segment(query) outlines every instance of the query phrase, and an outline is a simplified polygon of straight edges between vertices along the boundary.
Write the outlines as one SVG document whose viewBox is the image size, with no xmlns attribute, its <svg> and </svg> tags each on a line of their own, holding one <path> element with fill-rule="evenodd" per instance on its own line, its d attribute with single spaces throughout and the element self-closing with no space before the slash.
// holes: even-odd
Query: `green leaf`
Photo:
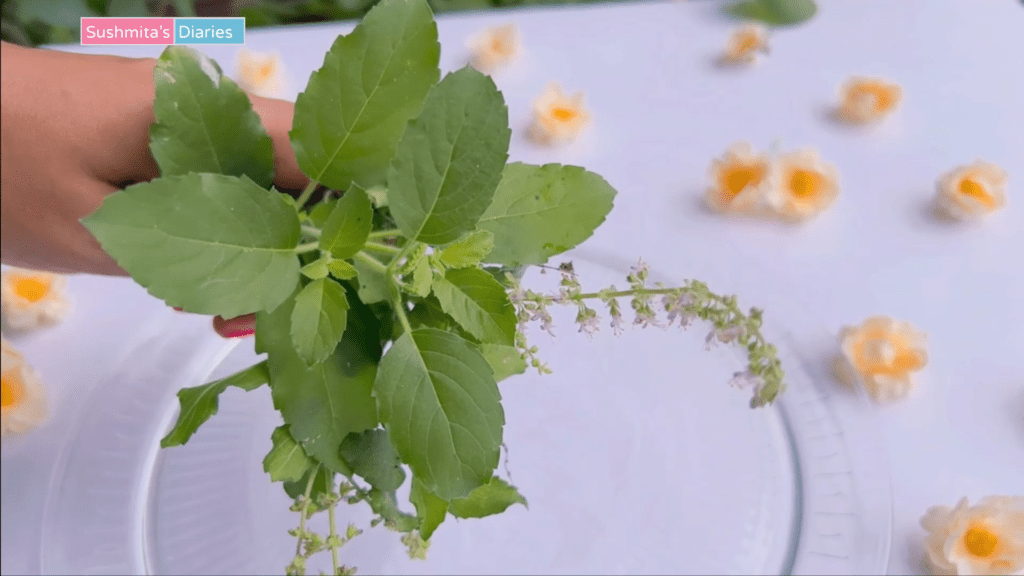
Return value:
<svg viewBox="0 0 1024 576">
<path fill-rule="evenodd" d="M 163 176 L 185 175 L 191 172 L 246 176 L 265 189 L 270 186 L 274 177 L 273 144 L 258 115 L 253 109 L 248 97 L 232 80 L 224 76 L 216 63 L 201 53 L 185 46 L 168 46 L 160 57 L 154 71 L 156 96 L 153 106 L 156 121 L 150 129 L 150 147 Z"/>
<path fill-rule="evenodd" d="M 474 229 L 480 217 L 491 203 L 506 160 L 509 142 L 508 111 L 502 96 L 490 78 L 469 67 L 448 75 L 428 93 L 421 115 L 410 123 L 399 144 L 388 174 L 388 201 L 395 222 L 407 238 L 435 245 L 445 244 Z"/>
<path fill-rule="evenodd" d="M 433 291 L 443 310 L 479 341 L 487 343 L 513 345 L 517 320 L 514 309 L 504 288 L 487 272 L 476 267 L 448 270 L 444 275 L 435 275 L 433 282 Z"/>
<path fill-rule="evenodd" d="M 817 11 L 817 6 L 813 0 L 749 0 L 728 6 L 727 10 L 735 16 L 742 18 L 760 21 L 770 25 L 781 26 L 788 26 L 801 23 L 813 17 Z"/>
<path fill-rule="evenodd" d="M 372 228 L 373 218 L 373 209 L 369 198 L 363 189 L 354 184 L 335 204 L 333 211 L 323 226 L 320 242 L 320 248 L 329 251 L 335 258 L 343 259 L 352 257 L 362 249 Z"/>
<path fill-rule="evenodd" d="M 198 428 L 218 411 L 218 396 L 231 385 L 246 391 L 251 391 L 269 382 L 268 362 L 264 361 L 227 377 L 201 386 L 180 389 L 177 395 L 181 407 L 174 427 L 161 441 L 161 447 L 166 448 L 185 444 Z"/>
<path fill-rule="evenodd" d="M 493 232 L 495 247 L 485 259 L 486 262 L 514 266 L 544 263 L 552 256 L 573 248 L 590 237 L 612 208 L 615 191 L 602 177 L 579 167 L 550 164 L 539 166 L 511 162 L 506 168 L 493 202 L 479 222 L 479 228 Z"/>
<path fill-rule="evenodd" d="M 409 532 L 416 529 L 420 522 L 416 517 L 404 512 L 398 507 L 396 495 L 394 491 L 388 492 L 376 489 L 371 489 L 369 496 L 369 503 L 374 513 L 382 517 L 387 523 L 390 528 L 399 532 Z"/>
<path fill-rule="evenodd" d="M 333 260 L 328 264 L 328 268 L 331 274 L 338 279 L 343 280 L 354 278 L 358 275 L 356 268 L 351 264 L 343 260 Z"/>
<path fill-rule="evenodd" d="M 312 74 L 306 88 L 296 99 L 291 141 L 300 167 L 312 179 L 338 190 L 347 190 L 352 182 L 368 187 L 384 183 L 389 164 L 408 121 L 420 111 L 427 92 L 438 80 L 440 47 L 437 40 L 437 29 L 425 0 L 385 0 L 370 11 L 352 33 L 338 38 L 326 56 L 322 67 Z"/>
<path fill-rule="evenodd" d="M 310 496 L 311 501 L 315 503 L 319 500 L 320 496 L 328 494 L 334 491 L 334 485 L 335 473 L 320 465 L 314 462 L 300 480 L 284 482 L 283 487 L 288 496 L 294 499 L 304 495 L 311 475 L 315 475 L 311 489 Z"/>
<path fill-rule="evenodd" d="M 327 220 L 333 212 L 334 208 L 338 201 L 337 199 L 325 199 L 313 207 L 309 212 L 309 218 L 313 225 L 322 229 L 326 223 Z"/>
<path fill-rule="evenodd" d="M 291 336 L 299 356 L 310 366 L 324 361 L 334 350 L 341 339 L 346 327 L 349 304 L 346 297 L 344 288 L 337 282 L 327 277 L 308 283 L 296 297 L 291 319 Z"/>
<path fill-rule="evenodd" d="M 295 302 L 290 299 L 273 311 L 257 313 L 256 322 L 256 352 L 267 353 L 271 388 L 275 407 L 280 411 L 292 434 L 309 455 L 336 472 L 349 473 L 348 467 L 341 459 L 339 453 L 341 443 L 348 434 L 376 428 L 378 423 L 375 404 L 371 392 L 381 352 L 378 338 L 379 326 L 372 312 L 349 290 L 347 297 L 350 307 L 344 334 L 337 348 L 325 361 L 309 367 L 296 351 L 290 334 L 291 320 Z"/>
<path fill-rule="evenodd" d="M 416 507 L 420 536 L 424 540 L 429 540 L 436 529 L 445 519 L 448 508 L 448 503 L 427 490 L 419 480 L 414 476 L 412 482 L 410 497 L 410 502 Z"/>
<path fill-rule="evenodd" d="M 272 481 L 297 481 L 303 477 L 314 463 L 290 434 L 288 427 L 286 424 L 275 429 L 272 434 L 273 447 L 263 461 L 263 469 L 270 474 Z"/>
<path fill-rule="evenodd" d="M 112 17 L 146 17 L 150 16 L 146 0 L 110 0 L 107 6 L 107 16 Z"/>
<path fill-rule="evenodd" d="M 358 291 L 359 298 L 366 304 L 372 304 L 378 302 L 390 300 L 389 289 L 389 277 L 382 271 L 368 264 L 357 258 L 352 265 L 358 273 L 358 282 L 359 286 Z"/>
<path fill-rule="evenodd" d="M 314 280 L 324 279 L 329 273 L 329 262 L 321 258 L 301 268 L 300 271 L 303 275 Z"/>
<path fill-rule="evenodd" d="M 486 255 L 492 251 L 494 244 L 494 234 L 487 230 L 477 230 L 465 236 L 442 250 L 440 254 L 440 260 L 450 268 L 461 268 L 478 265 Z"/>
<path fill-rule="evenodd" d="M 381 419 L 388 431 L 402 461 L 408 464 L 427 490 L 446 500 L 466 496 L 475 488 L 489 481 L 498 461 L 504 415 L 497 386 L 492 376 L 492 370 L 478 350 L 457 335 L 431 328 L 422 328 L 404 334 L 396 340 L 382 360 L 373 389 Z"/>
<path fill-rule="evenodd" d="M 525 372 L 527 368 L 527 364 L 518 350 L 512 346 L 484 343 L 479 346 L 481 352 L 493 370 L 495 379 L 498 383 L 511 376 L 521 374 Z"/>
<path fill-rule="evenodd" d="M 77 30 L 80 26 L 80 18 L 96 16 L 85 0 L 53 0 L 46 2 L 22 0 L 16 4 L 18 20 L 25 25 L 35 20 L 41 21 L 51 26 L 71 28 Z"/>
<path fill-rule="evenodd" d="M 454 516 L 460 518 L 480 518 L 504 512 L 507 508 L 514 504 L 521 504 L 528 508 L 527 500 L 518 493 L 517 489 L 498 477 L 493 477 L 490 482 L 474 490 L 467 498 L 452 500 L 449 506 L 449 512 Z"/>
<path fill-rule="evenodd" d="M 367 195 L 369 196 L 375 208 L 380 208 L 387 207 L 388 203 L 387 198 L 387 188 L 383 184 L 369 188 L 367 191 Z"/>
<path fill-rule="evenodd" d="M 253 312 L 274 309 L 290 295 L 298 282 L 300 263 L 294 251 L 300 238 L 300 226 L 296 211 L 277 194 L 263 189 L 247 178 L 210 174 L 191 174 L 183 176 L 164 177 L 148 182 L 134 185 L 106 197 L 98 210 L 84 219 L 83 223 L 115 261 L 152 294 L 172 305 L 194 313 L 234 317 Z"/>
<path fill-rule="evenodd" d="M 434 275 L 430 265 L 429 260 L 424 253 L 418 260 L 413 271 L 410 289 L 413 294 L 422 297 L 429 295 Z"/>
<path fill-rule="evenodd" d="M 375 429 L 356 434 L 350 434 L 341 444 L 341 455 L 354 472 L 375 488 L 387 492 L 394 492 L 404 483 L 406 476 L 386 431 L 382 429 Z"/>
</svg>

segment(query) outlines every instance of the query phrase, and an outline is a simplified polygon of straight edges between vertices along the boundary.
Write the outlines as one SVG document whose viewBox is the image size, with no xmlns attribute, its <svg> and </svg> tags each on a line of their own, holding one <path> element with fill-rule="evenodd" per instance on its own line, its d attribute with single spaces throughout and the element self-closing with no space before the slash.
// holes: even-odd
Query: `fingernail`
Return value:
<svg viewBox="0 0 1024 576">
<path fill-rule="evenodd" d="M 172 307 L 175 311 L 182 312 L 183 312 L 183 308 L 177 307 Z"/>
<path fill-rule="evenodd" d="M 224 319 L 219 316 L 213 318 L 213 326 L 216 332 L 226 338 L 240 338 L 249 336 L 253 334 L 255 329 L 255 318 L 252 314 L 229 319 Z"/>
<path fill-rule="evenodd" d="M 224 337 L 229 338 L 240 338 L 249 336 L 254 334 L 254 329 L 243 329 L 241 330 L 231 331 L 224 334 Z"/>
</svg>

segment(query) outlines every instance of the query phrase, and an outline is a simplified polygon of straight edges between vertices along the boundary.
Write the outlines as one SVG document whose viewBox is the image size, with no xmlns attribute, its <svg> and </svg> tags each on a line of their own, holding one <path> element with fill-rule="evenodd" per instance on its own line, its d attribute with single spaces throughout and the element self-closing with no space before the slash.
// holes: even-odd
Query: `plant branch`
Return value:
<svg viewBox="0 0 1024 576">
<path fill-rule="evenodd" d="M 401 231 L 397 229 L 392 229 L 390 230 L 384 230 L 372 232 L 369 234 L 368 239 L 372 239 L 389 238 L 396 237 L 401 235 Z"/>
<path fill-rule="evenodd" d="M 310 242 L 309 243 L 299 244 L 295 249 L 296 254 L 300 254 L 314 251 L 319 249 L 319 242 Z"/>
<path fill-rule="evenodd" d="M 321 230 L 311 226 L 302 226 L 301 229 L 302 233 L 311 236 L 315 238 L 321 238 Z"/>
<path fill-rule="evenodd" d="M 397 254 L 402 250 L 396 247 L 378 243 L 374 242 L 367 242 L 364 246 L 364 250 L 372 251 L 387 254 Z"/>
<path fill-rule="evenodd" d="M 296 201 L 297 204 L 300 208 L 304 206 L 311 196 L 317 187 L 319 183 L 315 180 L 311 180 L 304 189 Z"/>
<path fill-rule="evenodd" d="M 363 252 L 359 252 L 353 257 L 357 260 L 363 263 L 377 271 L 383 274 L 388 274 L 388 269 L 385 265 L 373 258 Z"/>
</svg>

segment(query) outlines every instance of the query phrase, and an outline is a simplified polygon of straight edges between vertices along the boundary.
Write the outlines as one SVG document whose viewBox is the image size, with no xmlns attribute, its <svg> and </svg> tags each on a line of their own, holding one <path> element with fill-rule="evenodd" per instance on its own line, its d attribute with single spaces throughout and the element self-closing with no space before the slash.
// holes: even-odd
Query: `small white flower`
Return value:
<svg viewBox="0 0 1024 576">
<path fill-rule="evenodd" d="M 962 498 L 955 508 L 937 506 L 930 508 L 921 520 L 921 524 L 928 532 L 925 543 L 928 558 L 934 574 L 951 575 L 1024 575 L 1024 496 L 989 496 L 981 499 L 976 506 L 970 506 L 967 498 Z"/>
<path fill-rule="evenodd" d="M 278 98 L 283 96 L 288 88 L 284 73 L 284 67 L 279 55 L 275 53 L 266 53 L 252 52 L 245 49 L 240 49 L 237 59 L 238 77 L 237 82 L 242 89 L 257 96 L 273 98 Z"/>
<path fill-rule="evenodd" d="M 467 46 L 472 53 L 471 64 L 478 70 L 486 74 L 490 74 L 515 60 L 521 52 L 521 45 L 517 27 L 512 23 L 502 26 L 490 28 L 474 36 L 468 41 Z"/>
<path fill-rule="evenodd" d="M 764 208 L 765 188 L 767 184 L 771 166 L 768 158 L 760 154 L 755 154 L 749 142 L 742 141 L 732 144 L 721 157 L 713 159 L 709 171 L 709 184 L 705 199 L 708 207 L 715 211 L 752 214 L 761 212 Z"/>
<path fill-rule="evenodd" d="M 847 326 L 840 331 L 840 338 L 845 365 L 843 374 L 847 377 L 856 375 L 867 391 L 877 401 L 892 401 L 904 398 L 912 388 L 912 373 L 921 369 L 927 364 L 926 335 L 908 323 L 884 316 L 876 316 L 866 319 L 860 326 Z"/>
<path fill-rule="evenodd" d="M 802 221 L 810 219 L 823 211 L 831 205 L 840 192 L 838 173 L 835 166 L 822 160 L 816 151 L 809 149 L 802 149 L 780 155 L 776 162 L 771 178 L 772 182 L 769 188 L 769 203 L 775 214 L 789 221 Z"/>
<path fill-rule="evenodd" d="M 8 343 L 6 339 L 0 339 L 0 403 L 0 435 L 17 434 L 26 432 L 36 427 L 44 421 L 47 416 L 47 400 L 45 391 L 37 374 L 25 361 L 22 355 Z"/>
<path fill-rule="evenodd" d="M 1006 195 L 1007 173 L 998 166 L 978 159 L 972 164 L 959 167 L 943 175 L 937 183 L 938 194 L 937 204 L 952 217 L 962 220 L 976 220 L 1003 207 L 1006 203 Z"/>
<path fill-rule="evenodd" d="M 864 124 L 878 121 L 891 113 L 899 105 L 902 95 L 902 90 L 898 85 L 879 78 L 851 77 L 841 89 L 840 98 L 837 114 L 840 119 L 850 124 Z"/>
<path fill-rule="evenodd" d="M 576 93 L 571 96 L 565 96 L 559 83 L 553 82 L 547 86 L 545 90 L 533 103 L 533 123 L 529 131 L 530 136 L 536 141 L 545 144 L 561 144 L 573 141 L 582 129 L 589 121 L 589 114 L 584 107 L 584 95 L 582 91 Z"/>
<path fill-rule="evenodd" d="M 751 24 L 742 27 L 733 32 L 727 44 L 722 60 L 725 64 L 748 64 L 755 62 L 757 53 L 768 53 L 768 32 L 764 27 Z"/>
<path fill-rule="evenodd" d="M 741 325 L 728 328 L 720 329 L 715 332 L 715 336 L 717 340 L 723 343 L 730 343 L 741 337 L 745 331 Z"/>
<path fill-rule="evenodd" d="M 64 319 L 70 309 L 70 303 L 67 293 L 67 277 L 62 275 L 16 268 L 10 268 L 0 274 L 0 293 L 5 326 L 14 331 L 30 330 L 56 323 Z"/>
<path fill-rule="evenodd" d="M 743 390 L 751 390 L 754 396 L 758 396 L 764 385 L 764 380 L 760 377 L 754 374 L 749 370 L 734 373 L 733 378 L 729 381 L 730 386 Z"/>
<path fill-rule="evenodd" d="M 610 327 L 611 327 L 615 336 L 620 336 L 624 331 L 623 324 L 623 320 L 621 314 L 613 315 L 610 323 Z"/>
</svg>

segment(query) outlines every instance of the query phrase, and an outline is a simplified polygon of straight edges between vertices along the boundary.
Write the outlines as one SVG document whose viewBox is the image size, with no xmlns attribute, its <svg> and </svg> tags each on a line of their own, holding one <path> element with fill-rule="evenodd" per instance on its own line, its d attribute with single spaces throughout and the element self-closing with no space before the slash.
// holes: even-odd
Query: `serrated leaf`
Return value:
<svg viewBox="0 0 1024 576">
<path fill-rule="evenodd" d="M 292 313 L 295 306 L 294 298 L 287 301 L 272 312 L 260 312 L 256 318 L 256 353 L 267 353 L 271 387 L 275 407 L 279 410 L 292 435 L 305 449 L 306 453 L 334 471 L 349 474 L 348 466 L 340 459 L 339 450 L 342 442 L 348 434 L 376 428 L 378 423 L 375 404 L 371 392 L 381 352 L 378 336 L 379 326 L 373 313 L 361 303 L 351 290 L 346 297 L 350 305 L 344 335 L 334 352 L 323 362 L 309 367 L 296 351 L 290 333 Z"/>
<path fill-rule="evenodd" d="M 335 473 L 320 465 L 314 462 L 311 466 L 304 474 L 302 478 L 296 481 L 286 481 L 283 485 L 284 489 L 288 496 L 294 499 L 304 495 L 311 475 L 315 475 L 310 492 L 310 498 L 313 503 L 317 502 L 320 496 L 328 494 L 334 491 L 334 483 Z"/>
<path fill-rule="evenodd" d="M 419 259 L 413 271 L 410 289 L 413 294 L 421 297 L 425 297 L 430 293 L 432 282 L 434 275 L 429 260 L 424 253 Z"/>
<path fill-rule="evenodd" d="M 318 228 L 323 228 L 327 220 L 333 212 L 334 208 L 338 201 L 337 199 L 326 199 L 312 207 L 309 212 L 309 219 L 312 224 Z"/>
<path fill-rule="evenodd" d="M 234 386 L 246 391 L 251 391 L 269 382 L 268 362 L 264 361 L 222 379 L 197 387 L 184 388 L 178 391 L 177 395 L 180 405 L 180 410 L 174 427 L 161 441 L 161 447 L 166 448 L 185 444 L 198 428 L 218 411 L 220 394 L 230 386 Z"/>
<path fill-rule="evenodd" d="M 291 435 L 287 425 L 276 428 L 273 432 L 271 438 L 273 445 L 270 451 L 263 460 L 263 468 L 270 476 L 272 481 L 295 481 L 300 480 L 314 463 Z"/>
<path fill-rule="evenodd" d="M 247 178 L 210 174 L 190 174 L 183 176 L 164 177 L 148 182 L 134 185 L 106 197 L 98 210 L 82 221 L 107 253 L 140 284 L 153 295 L 189 312 L 230 317 L 275 308 L 289 296 L 298 282 L 300 263 L 294 251 L 300 238 L 300 226 L 296 211 L 280 198 L 280 194 L 264 190 Z"/>
<path fill-rule="evenodd" d="M 801 23 L 813 17 L 817 11 L 817 6 L 813 0 L 749 0 L 728 6 L 728 11 L 737 17 L 760 21 L 767 24 L 777 26 L 788 26 Z"/>
<path fill-rule="evenodd" d="M 480 518 L 501 513 L 514 504 L 521 504 L 528 508 L 527 500 L 512 486 L 499 477 L 493 477 L 490 482 L 476 489 L 467 498 L 451 500 L 448 510 L 453 516 L 460 518 Z"/>
<path fill-rule="evenodd" d="M 443 245 L 474 229 L 478 220 L 490 204 L 506 161 L 510 135 L 507 107 L 502 96 L 490 78 L 468 67 L 448 75 L 428 93 L 421 115 L 410 122 L 399 144 L 388 174 L 388 202 L 395 222 L 407 238 L 435 245 Z"/>
<path fill-rule="evenodd" d="M 373 209 L 369 199 L 364 190 L 357 185 L 353 185 L 335 204 L 333 211 L 323 226 L 320 241 L 320 248 L 330 252 L 335 258 L 343 259 L 352 257 L 362 249 L 372 228 L 373 218 Z"/>
<path fill-rule="evenodd" d="M 314 280 L 324 279 L 329 273 L 329 263 L 323 259 L 319 259 L 303 267 L 299 270 L 303 275 Z"/>
<path fill-rule="evenodd" d="M 388 524 L 390 528 L 399 532 L 409 532 L 416 529 L 420 522 L 416 517 L 402 511 L 398 506 L 395 492 L 387 492 L 376 489 L 371 489 L 369 496 L 369 503 L 374 513 L 382 517 Z"/>
<path fill-rule="evenodd" d="M 296 297 L 291 319 L 291 334 L 295 349 L 308 366 L 323 362 L 334 350 L 341 339 L 346 327 L 349 304 L 343 287 L 337 282 L 328 278 L 311 281 L 304 287 Z"/>
<path fill-rule="evenodd" d="M 408 464 L 427 490 L 446 500 L 466 496 L 475 488 L 489 481 L 498 461 L 504 416 L 499 393 L 489 365 L 477 349 L 457 335 L 431 328 L 419 328 L 398 338 L 381 361 L 373 389 L 380 416 L 402 461 Z"/>
<path fill-rule="evenodd" d="M 385 0 L 370 10 L 353 32 L 336 40 L 325 57 L 323 66 L 312 74 L 306 88 L 296 99 L 291 141 L 300 167 L 312 179 L 338 190 L 347 190 L 352 182 L 368 187 L 384 183 L 389 165 L 407 122 L 420 111 L 427 92 L 438 80 L 440 47 L 437 40 L 437 27 L 425 0 Z"/>
<path fill-rule="evenodd" d="M 487 230 L 476 230 L 458 240 L 441 251 L 439 258 L 446 266 L 453 268 L 461 268 L 478 265 L 489 252 L 494 248 L 494 234 Z"/>
<path fill-rule="evenodd" d="M 387 188 L 382 185 L 370 187 L 366 192 L 374 206 L 374 207 L 379 208 L 387 207 L 388 203 L 387 198 Z"/>
<path fill-rule="evenodd" d="M 493 370 L 495 379 L 498 383 L 511 376 L 521 374 L 525 372 L 527 368 L 527 364 L 518 350 L 513 346 L 483 343 L 479 347 L 481 352 Z"/>
<path fill-rule="evenodd" d="M 358 434 L 350 434 L 341 444 L 341 455 L 354 472 L 375 488 L 387 492 L 394 492 L 404 483 L 406 476 L 399 459 L 385 430 L 375 429 Z"/>
<path fill-rule="evenodd" d="M 448 503 L 427 490 L 419 480 L 414 476 L 412 482 L 410 496 L 410 502 L 416 507 L 420 536 L 423 540 L 429 540 L 436 529 L 444 520 L 447 514 Z"/>
<path fill-rule="evenodd" d="M 504 288 L 488 273 L 478 268 L 472 267 L 448 270 L 444 275 L 436 275 L 433 280 L 433 292 L 440 304 L 442 309 L 478 340 L 487 343 L 513 345 L 517 320 L 514 309 Z"/>
<path fill-rule="evenodd" d="M 163 176 L 183 175 L 191 172 L 247 176 L 261 187 L 268 188 L 274 177 L 273 144 L 257 113 L 253 110 L 248 95 L 230 79 L 224 76 L 216 62 L 196 50 L 183 46 L 168 46 L 158 60 L 154 72 L 156 97 L 152 106 L 156 121 L 150 128 L 150 148 Z"/>
<path fill-rule="evenodd" d="M 351 264 L 343 260 L 333 260 L 328 265 L 328 269 L 333 276 L 339 279 L 344 280 L 354 278 L 358 275 L 356 268 Z"/>
<path fill-rule="evenodd" d="M 367 304 L 373 304 L 378 302 L 390 300 L 389 287 L 390 278 L 377 268 L 370 265 L 357 258 L 353 264 L 358 274 L 358 293 L 360 300 Z"/>
<path fill-rule="evenodd" d="M 486 258 L 486 262 L 515 266 L 545 263 L 551 256 L 567 251 L 589 238 L 611 210 L 616 192 L 602 177 L 579 167 L 550 164 L 539 166 L 511 162 L 506 168 L 493 202 L 479 222 L 479 228 L 491 231 L 494 235 L 494 248 Z"/>
</svg>

